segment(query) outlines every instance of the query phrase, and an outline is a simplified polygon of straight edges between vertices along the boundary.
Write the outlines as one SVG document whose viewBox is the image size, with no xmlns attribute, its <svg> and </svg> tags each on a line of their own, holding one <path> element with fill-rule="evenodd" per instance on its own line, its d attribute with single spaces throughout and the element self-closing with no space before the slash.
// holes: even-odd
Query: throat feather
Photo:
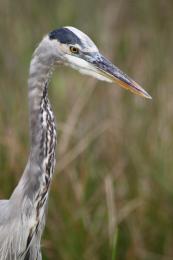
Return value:
<svg viewBox="0 0 173 260">
<path fill-rule="evenodd" d="M 44 198 L 47 197 L 49 189 L 50 184 L 54 170 L 55 164 L 55 158 L 56 138 L 56 129 L 55 124 L 54 115 L 52 111 L 50 103 L 47 96 L 47 92 L 48 91 L 44 91 L 43 94 L 40 105 L 41 116 L 42 132 L 42 136 L 40 146 L 40 150 L 42 154 L 42 163 L 41 167 L 42 171 L 42 177 L 41 186 L 38 195 L 39 199 L 38 208 L 42 207 L 44 203 L 47 199 Z M 47 86 L 46 85 L 45 89 L 47 90 Z"/>
</svg>

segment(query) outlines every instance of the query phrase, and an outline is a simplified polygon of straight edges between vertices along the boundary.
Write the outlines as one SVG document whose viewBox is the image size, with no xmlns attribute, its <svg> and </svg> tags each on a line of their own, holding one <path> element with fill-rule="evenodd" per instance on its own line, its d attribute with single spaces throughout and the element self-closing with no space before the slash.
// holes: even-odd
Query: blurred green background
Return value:
<svg viewBox="0 0 173 260">
<path fill-rule="evenodd" d="M 83 1 L 51 0 L 33 1 L 0 0 L 0 30 L 1 34 L 0 45 L 0 198 L 8 198 L 16 185 L 24 169 L 29 151 L 27 87 L 28 68 L 32 53 L 40 40 L 47 32 L 65 25 L 72 25 L 87 33 L 96 43 L 101 51 L 119 67 L 143 86 L 153 97 L 153 101 L 142 99 L 114 85 L 96 81 L 68 68 L 58 68 L 54 74 L 49 91 L 58 124 L 57 168 L 51 189 L 47 221 L 42 243 L 43 259 L 74 260 L 132 260 L 136 259 L 149 260 L 173 260 L 173 102 L 173 0 L 167 0 L 91 0 Z"/>
</svg>

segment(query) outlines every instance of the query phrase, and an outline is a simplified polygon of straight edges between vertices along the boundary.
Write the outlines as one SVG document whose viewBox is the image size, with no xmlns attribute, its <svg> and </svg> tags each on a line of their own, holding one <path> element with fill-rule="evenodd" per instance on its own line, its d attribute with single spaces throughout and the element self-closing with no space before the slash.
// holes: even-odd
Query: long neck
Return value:
<svg viewBox="0 0 173 260">
<path fill-rule="evenodd" d="M 24 222 L 26 231 L 26 241 L 22 240 L 24 244 L 24 249 L 20 248 L 22 256 L 24 253 L 30 254 L 28 249 L 31 245 L 31 241 L 35 241 L 34 238 L 40 243 L 41 236 L 44 226 L 45 208 L 48 197 L 50 184 L 54 170 L 55 163 L 56 131 L 54 117 L 48 98 L 48 85 L 50 77 L 51 76 L 54 64 L 54 60 L 48 48 L 45 48 L 44 42 L 41 42 L 34 54 L 31 63 L 30 68 L 28 85 L 29 105 L 30 138 L 31 146 L 30 155 L 24 173 L 10 199 L 14 201 L 11 205 L 15 208 L 13 210 Z M 30 259 L 27 254 L 25 259 Z"/>
<path fill-rule="evenodd" d="M 29 103 L 30 125 L 30 135 L 31 145 L 30 160 L 32 164 L 41 169 L 40 174 L 41 175 L 39 179 L 43 181 L 48 187 L 54 170 L 55 160 L 56 134 L 55 126 L 54 117 L 48 98 L 48 88 L 49 80 L 51 76 L 54 64 L 53 58 L 46 53 L 46 54 L 38 48 L 35 53 L 30 66 L 30 72 L 28 84 L 29 88 Z"/>
<path fill-rule="evenodd" d="M 54 60 L 50 52 L 49 53 L 49 48 L 45 49 L 44 42 L 39 45 L 34 54 L 31 62 L 28 82 L 29 108 L 30 139 L 31 146 L 29 159 L 23 175 L 18 185 L 12 194 L 12 198 L 21 197 L 21 192 L 32 201 L 37 204 L 37 202 L 45 200 L 48 194 L 50 184 L 53 172 L 54 172 L 55 160 L 56 136 L 56 130 L 55 126 L 54 117 L 48 98 L 48 88 L 49 80 L 51 76 L 53 70 L 54 64 Z"/>
<path fill-rule="evenodd" d="M 43 163 L 43 161 L 47 155 L 47 151 L 49 143 L 49 139 L 48 138 L 50 134 L 50 128 L 55 135 L 54 122 L 54 118 L 48 98 L 48 88 L 49 80 L 51 76 L 53 67 L 53 62 L 51 58 L 45 59 L 45 56 L 36 51 L 32 60 L 30 67 L 30 71 L 28 84 L 29 90 L 29 111 L 30 129 L 31 151 L 31 158 L 35 163 L 39 165 Z M 52 133 L 50 137 L 52 138 Z"/>
<path fill-rule="evenodd" d="M 52 177 L 54 171 L 55 163 L 56 133 L 54 117 L 48 98 L 48 88 L 49 80 L 51 76 L 54 64 L 53 59 L 45 54 L 40 55 L 39 46 L 34 55 L 30 67 L 30 72 L 28 84 L 29 88 L 29 111 L 30 133 L 31 149 L 30 153 L 29 166 L 30 170 L 27 170 L 26 174 L 30 184 L 28 187 L 32 191 L 34 202 L 36 209 L 37 219 L 41 213 L 43 206 L 47 200 L 49 188 Z"/>
</svg>

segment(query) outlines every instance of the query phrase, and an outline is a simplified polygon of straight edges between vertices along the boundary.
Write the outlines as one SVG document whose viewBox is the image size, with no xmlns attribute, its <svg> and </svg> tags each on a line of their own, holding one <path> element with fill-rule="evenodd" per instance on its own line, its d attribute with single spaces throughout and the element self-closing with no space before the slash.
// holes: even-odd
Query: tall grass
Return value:
<svg viewBox="0 0 173 260">
<path fill-rule="evenodd" d="M 153 97 L 152 102 L 136 97 L 114 85 L 110 85 L 90 79 L 66 68 L 58 68 L 54 75 L 49 91 L 58 123 L 58 136 L 57 165 L 49 200 L 49 207 L 46 227 L 42 243 L 43 259 L 76 260 L 80 259 L 87 260 L 123 259 L 166 260 L 173 258 L 173 164 L 172 156 L 173 152 L 173 72 L 173 59 L 172 55 L 173 37 L 172 33 L 173 21 L 172 16 L 173 4 L 171 0 L 164 1 L 160 0 L 130 1 L 123 0 L 73 1 L 9 1 L 1 0 L 0 5 L 0 29 L 1 33 L 0 52 L 0 198 L 8 198 L 13 190 L 19 179 L 25 166 L 29 149 L 28 130 L 27 87 L 28 68 L 32 53 L 42 36 L 50 30 L 63 25 L 73 25 L 86 32 L 95 40 L 103 53 L 144 87 Z"/>
</svg>

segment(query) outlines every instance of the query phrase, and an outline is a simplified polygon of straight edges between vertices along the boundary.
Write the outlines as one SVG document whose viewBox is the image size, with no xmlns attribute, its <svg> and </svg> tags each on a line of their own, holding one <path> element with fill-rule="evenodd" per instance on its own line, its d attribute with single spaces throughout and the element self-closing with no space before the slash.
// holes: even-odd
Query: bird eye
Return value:
<svg viewBox="0 0 173 260">
<path fill-rule="evenodd" d="M 70 51 L 75 54 L 78 54 L 79 53 L 79 49 L 77 47 L 71 46 L 70 47 Z"/>
</svg>

